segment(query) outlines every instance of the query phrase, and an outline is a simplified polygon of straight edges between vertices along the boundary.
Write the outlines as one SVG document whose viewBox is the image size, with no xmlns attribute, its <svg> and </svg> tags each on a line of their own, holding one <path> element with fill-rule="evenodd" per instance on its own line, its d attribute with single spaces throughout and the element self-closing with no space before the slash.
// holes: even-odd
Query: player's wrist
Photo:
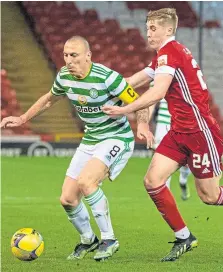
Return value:
<svg viewBox="0 0 223 272">
<path fill-rule="evenodd" d="M 20 116 L 20 118 L 22 122 L 22 124 L 26 123 L 28 121 L 26 116 L 24 114 Z"/>
<path fill-rule="evenodd" d="M 135 111 L 131 104 L 129 104 L 123 107 L 124 108 L 124 112 L 125 114 L 129 114 L 135 112 Z"/>
</svg>

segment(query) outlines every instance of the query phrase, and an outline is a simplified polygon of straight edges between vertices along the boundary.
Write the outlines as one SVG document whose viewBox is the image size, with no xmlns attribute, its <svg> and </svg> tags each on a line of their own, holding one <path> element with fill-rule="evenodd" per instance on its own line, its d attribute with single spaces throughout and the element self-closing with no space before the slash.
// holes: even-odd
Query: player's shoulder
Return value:
<svg viewBox="0 0 223 272">
<path fill-rule="evenodd" d="M 185 46 L 178 41 L 177 40 L 173 40 L 173 41 L 168 42 L 165 46 L 160 49 L 158 53 L 158 57 L 162 55 L 175 55 L 175 56 L 183 54 L 186 48 Z"/>
<path fill-rule="evenodd" d="M 93 63 L 91 72 L 91 76 L 93 76 L 93 75 L 97 77 L 103 78 L 106 82 L 110 77 L 114 77 L 116 78 L 119 74 L 119 73 L 108 67 L 102 64 L 98 63 Z"/>
<path fill-rule="evenodd" d="M 111 74 L 113 70 L 106 66 L 102 64 L 98 63 L 93 63 L 92 66 L 92 72 L 99 73 L 97 74 L 102 74 L 106 76 L 110 74 L 110 72 Z"/>
</svg>

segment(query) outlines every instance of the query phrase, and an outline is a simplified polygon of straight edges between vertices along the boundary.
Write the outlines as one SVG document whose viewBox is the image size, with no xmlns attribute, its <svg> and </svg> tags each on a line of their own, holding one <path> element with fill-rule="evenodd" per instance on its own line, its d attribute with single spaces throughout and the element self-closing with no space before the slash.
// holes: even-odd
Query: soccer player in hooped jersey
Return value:
<svg viewBox="0 0 223 272">
<path fill-rule="evenodd" d="M 108 176 L 112 181 L 118 176 L 131 156 L 134 148 L 134 136 L 128 121 L 126 117 L 111 118 L 101 111 L 101 106 L 106 104 L 113 105 L 120 105 L 123 103 L 130 103 L 136 99 L 138 95 L 120 74 L 100 64 L 91 62 L 91 54 L 88 42 L 82 37 L 78 36 L 74 36 L 67 41 L 64 46 L 64 58 L 66 66 L 62 67 L 55 80 L 51 91 L 40 98 L 26 113 L 19 117 L 7 117 L 2 120 L 1 127 L 14 127 L 19 126 L 51 107 L 57 101 L 67 96 L 76 109 L 80 117 L 85 123 L 85 133 L 81 143 L 73 157 L 67 170 L 65 179 L 63 185 L 60 200 L 70 221 L 79 233 L 81 238 L 81 243 L 77 244 L 74 250 L 67 259 L 83 259 L 87 253 L 98 249 L 94 257 L 95 260 L 100 261 L 112 256 L 119 249 L 119 243 L 114 234 L 111 222 L 108 203 L 107 199 L 99 185 L 104 178 Z M 141 138 L 146 138 L 149 146 L 152 138 L 148 128 L 148 110 L 142 110 L 137 113 L 138 127 L 137 136 Z M 94 217 L 101 233 L 101 241 L 96 237 L 91 227 L 89 214 L 85 205 L 82 201 L 83 196 L 91 209 Z"/>
<path fill-rule="evenodd" d="M 220 180 L 222 176 L 222 164 L 221 159 L 223 152 L 223 143 L 220 133 L 220 128 L 216 121 L 210 113 L 208 89 L 202 75 L 200 68 L 189 50 L 183 45 L 176 41 L 174 35 L 176 31 L 178 19 L 175 9 L 167 8 L 154 11 L 149 11 L 147 18 L 147 34 L 149 46 L 158 52 L 148 67 L 132 76 L 130 83 L 134 88 L 146 82 L 148 83 L 154 80 L 154 87 L 151 88 L 135 101 L 127 106 L 122 107 L 114 106 L 106 106 L 103 108 L 104 112 L 112 116 L 127 114 L 150 106 L 156 103 L 165 97 L 171 116 L 171 129 L 163 139 L 157 148 L 147 172 L 144 181 L 145 187 L 149 195 L 154 202 L 158 210 L 171 229 L 174 231 L 176 239 L 172 248 L 162 261 L 173 261 L 177 259 L 184 253 L 197 246 L 198 242 L 186 225 L 178 210 L 174 198 L 165 183 L 168 178 L 181 166 L 188 164 L 194 177 L 198 195 L 204 203 L 211 205 L 223 205 L 223 186 L 219 186 Z"/>
</svg>

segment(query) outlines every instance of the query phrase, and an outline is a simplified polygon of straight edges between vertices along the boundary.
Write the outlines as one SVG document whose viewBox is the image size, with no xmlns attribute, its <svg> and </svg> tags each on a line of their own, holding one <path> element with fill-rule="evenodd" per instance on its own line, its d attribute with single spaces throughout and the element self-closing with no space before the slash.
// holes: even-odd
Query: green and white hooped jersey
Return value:
<svg viewBox="0 0 223 272">
<path fill-rule="evenodd" d="M 160 102 L 158 110 L 158 113 L 156 121 L 158 123 L 162 123 L 170 125 L 171 123 L 171 116 L 168 109 L 168 105 L 166 100 L 164 99 L 163 98 Z"/>
<path fill-rule="evenodd" d="M 92 63 L 91 69 L 86 77 L 82 79 L 79 79 L 71 75 L 66 67 L 62 67 L 57 76 L 52 87 L 51 92 L 55 95 L 67 95 L 73 105 L 76 109 L 79 116 L 85 124 L 85 133 L 81 143 L 94 145 L 106 139 L 119 139 L 129 143 L 134 140 L 134 136 L 126 116 L 115 118 L 110 118 L 109 116 L 102 112 L 101 107 L 106 104 L 109 105 L 114 105 L 121 106 L 123 102 L 121 101 L 119 97 L 122 93 L 129 86 L 123 77 L 118 73 L 108 68 L 101 64 L 96 63 Z"/>
</svg>

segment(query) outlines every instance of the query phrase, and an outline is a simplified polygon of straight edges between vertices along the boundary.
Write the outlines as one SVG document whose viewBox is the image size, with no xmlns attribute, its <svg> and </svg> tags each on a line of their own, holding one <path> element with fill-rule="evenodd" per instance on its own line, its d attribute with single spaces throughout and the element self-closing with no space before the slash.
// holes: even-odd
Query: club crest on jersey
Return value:
<svg viewBox="0 0 223 272">
<path fill-rule="evenodd" d="M 99 94 L 98 95 L 98 90 L 97 90 L 93 88 L 91 90 L 90 88 L 89 94 L 91 98 L 96 99 L 97 98 Z"/>
<path fill-rule="evenodd" d="M 84 105 L 88 104 L 87 103 L 87 98 L 86 97 L 82 95 L 78 95 L 78 100 L 79 104 Z"/>
<path fill-rule="evenodd" d="M 163 55 L 159 57 L 158 60 L 158 67 L 162 66 L 167 65 L 167 55 Z"/>
</svg>

